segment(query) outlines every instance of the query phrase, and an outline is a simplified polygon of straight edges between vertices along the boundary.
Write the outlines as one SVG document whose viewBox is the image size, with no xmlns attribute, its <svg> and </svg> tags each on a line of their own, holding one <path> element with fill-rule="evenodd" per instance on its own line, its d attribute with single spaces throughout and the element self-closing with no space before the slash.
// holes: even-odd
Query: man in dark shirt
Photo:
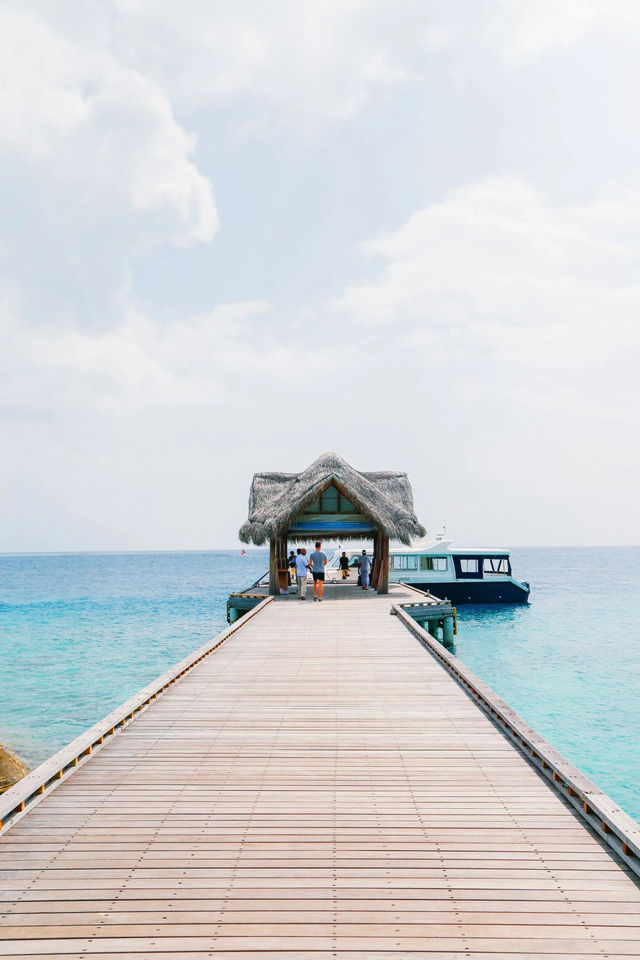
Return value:
<svg viewBox="0 0 640 960">
<path fill-rule="evenodd" d="M 315 542 L 315 550 L 311 555 L 309 559 L 309 564 L 313 578 L 314 600 L 322 602 L 323 587 L 325 575 L 325 569 L 327 562 L 327 558 L 325 553 L 321 551 L 321 541 Z"/>
</svg>

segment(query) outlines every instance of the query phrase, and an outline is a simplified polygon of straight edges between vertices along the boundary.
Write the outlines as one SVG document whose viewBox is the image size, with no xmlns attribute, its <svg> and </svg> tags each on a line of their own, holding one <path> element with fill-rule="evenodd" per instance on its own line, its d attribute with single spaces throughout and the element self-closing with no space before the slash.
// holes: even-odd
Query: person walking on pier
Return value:
<svg viewBox="0 0 640 960">
<path fill-rule="evenodd" d="M 321 541 L 315 542 L 315 550 L 310 557 L 310 568 L 312 572 L 313 579 L 314 601 L 322 601 L 323 597 L 323 589 L 325 574 L 325 569 L 327 562 L 327 558 L 325 553 L 321 551 Z"/>
<path fill-rule="evenodd" d="M 360 573 L 362 588 L 364 590 L 368 590 L 370 569 L 371 565 L 371 559 L 367 554 L 366 549 L 363 549 L 361 558 L 360 559 Z"/>
<path fill-rule="evenodd" d="M 306 548 L 299 548 L 297 554 L 295 561 L 296 579 L 298 590 L 298 599 L 302 600 L 306 600 L 307 575 L 309 567 L 309 562 L 306 557 Z"/>
</svg>

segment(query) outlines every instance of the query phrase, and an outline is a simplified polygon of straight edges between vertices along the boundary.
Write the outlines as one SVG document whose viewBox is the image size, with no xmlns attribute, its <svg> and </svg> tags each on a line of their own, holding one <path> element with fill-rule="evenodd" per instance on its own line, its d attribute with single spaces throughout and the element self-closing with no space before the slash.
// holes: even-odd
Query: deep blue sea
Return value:
<svg viewBox="0 0 640 960">
<path fill-rule="evenodd" d="M 267 551 L 216 551 L 212 552 L 31 555 L 0 555 L 0 740 L 33 765 L 47 757 L 225 626 L 227 593 L 250 586 L 267 568 Z M 455 653 L 533 726 L 631 814 L 640 820 L 640 548 L 514 548 L 512 555 L 515 576 L 532 582 L 531 605 L 505 607 L 460 606 Z"/>
</svg>

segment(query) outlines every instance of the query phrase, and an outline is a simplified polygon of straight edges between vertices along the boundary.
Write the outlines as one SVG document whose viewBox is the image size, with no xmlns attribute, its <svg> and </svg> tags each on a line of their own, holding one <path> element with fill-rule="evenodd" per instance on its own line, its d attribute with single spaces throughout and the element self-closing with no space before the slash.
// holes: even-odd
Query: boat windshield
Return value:
<svg viewBox="0 0 640 960">
<path fill-rule="evenodd" d="M 485 576 L 500 574 L 501 575 L 511 575 L 511 570 L 509 558 L 504 556 L 499 556 L 497 557 L 485 557 L 483 560 L 483 571 Z"/>
</svg>

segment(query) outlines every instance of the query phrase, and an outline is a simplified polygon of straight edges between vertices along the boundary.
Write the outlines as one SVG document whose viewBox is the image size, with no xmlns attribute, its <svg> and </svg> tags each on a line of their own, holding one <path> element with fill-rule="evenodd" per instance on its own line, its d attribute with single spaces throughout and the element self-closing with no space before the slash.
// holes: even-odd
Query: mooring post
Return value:
<svg viewBox="0 0 640 960">
<path fill-rule="evenodd" d="M 443 643 L 446 645 L 453 645 L 454 641 L 454 630 L 453 615 L 449 615 L 443 619 Z"/>
</svg>

